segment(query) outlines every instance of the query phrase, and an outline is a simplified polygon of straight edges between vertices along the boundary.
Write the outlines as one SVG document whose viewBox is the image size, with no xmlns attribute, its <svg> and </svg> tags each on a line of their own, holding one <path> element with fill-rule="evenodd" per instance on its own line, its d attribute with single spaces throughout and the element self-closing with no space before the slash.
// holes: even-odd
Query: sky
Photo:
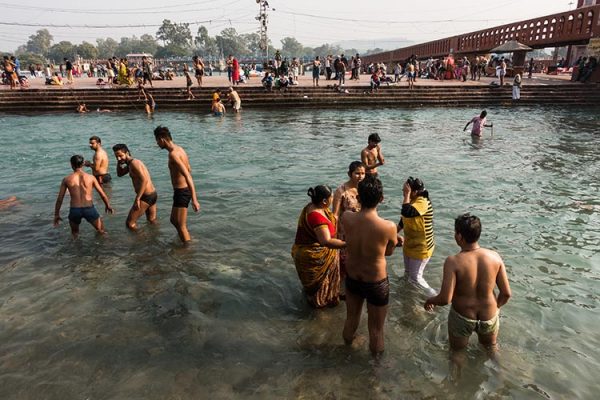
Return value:
<svg viewBox="0 0 600 400">
<path fill-rule="evenodd" d="M 280 0 L 268 0 L 270 6 L 268 35 L 275 47 L 281 47 L 280 39 L 291 35 L 307 47 L 350 40 L 373 40 L 373 47 L 392 49 L 384 40 L 402 38 L 419 43 L 502 24 L 569 10 L 575 7 L 576 0 L 507 0 L 483 1 L 473 0 L 425 1 L 379 0 L 304 0 L 300 1 Z M 194 35 L 200 25 L 206 26 L 212 37 L 225 28 L 233 27 L 240 33 L 250 33 L 258 31 L 258 5 L 255 0 L 105 0 L 97 2 L 75 2 L 71 0 L 54 0 L 50 2 L 38 0 L 0 0 L 0 51 L 13 51 L 39 29 L 47 28 L 56 42 L 67 40 L 75 44 L 87 41 L 95 44 L 95 39 L 111 37 L 119 41 L 121 37 L 140 36 L 146 33 L 154 35 L 164 19 L 169 19 L 173 22 L 188 22 Z"/>
</svg>

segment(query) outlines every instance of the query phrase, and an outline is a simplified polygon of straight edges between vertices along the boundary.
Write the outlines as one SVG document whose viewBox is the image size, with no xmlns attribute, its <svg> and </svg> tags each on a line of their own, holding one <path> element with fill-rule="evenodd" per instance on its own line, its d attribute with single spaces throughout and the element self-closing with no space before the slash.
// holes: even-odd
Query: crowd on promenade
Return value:
<svg viewBox="0 0 600 400">
<path fill-rule="evenodd" d="M 361 81 L 361 74 L 369 77 L 365 82 L 373 93 L 382 85 L 399 85 L 405 77 L 409 89 L 413 87 L 417 79 L 429 79 L 441 81 L 456 80 L 465 82 L 469 80 L 478 81 L 483 76 L 498 78 L 500 87 L 504 85 L 504 76 L 511 76 L 512 62 L 510 58 L 495 56 L 455 57 L 451 54 L 443 58 L 422 60 L 415 55 L 389 66 L 384 63 L 364 63 L 359 53 L 348 57 L 343 54 L 337 55 L 317 56 L 310 62 L 303 62 L 297 57 L 284 57 L 277 50 L 273 57 L 263 64 L 248 62 L 241 63 L 235 56 L 229 55 L 223 62 L 216 65 L 211 62 L 205 62 L 201 56 L 194 56 L 190 62 L 162 62 L 155 66 L 152 57 L 143 56 L 141 60 L 113 57 L 106 60 L 97 60 L 84 63 L 66 58 L 60 64 L 29 64 L 25 72 L 17 56 L 4 56 L 1 81 L 12 89 L 29 87 L 29 79 L 45 79 L 46 85 L 61 86 L 74 84 L 74 78 L 84 77 L 97 78 L 96 85 L 102 87 L 145 85 L 152 87 L 152 81 L 168 81 L 178 77 L 194 76 L 198 86 L 203 86 L 203 77 L 212 76 L 217 71 L 226 73 L 231 85 L 243 84 L 255 77 L 261 79 L 261 83 L 268 92 L 274 89 L 285 90 L 299 84 L 299 77 L 309 72 L 312 76 L 313 86 L 318 86 L 321 79 L 341 91 L 347 80 Z M 572 69 L 572 81 L 587 82 L 597 68 L 597 57 L 579 57 Z M 534 72 L 546 70 L 547 66 L 530 59 L 525 66 L 525 71 L 530 79 Z M 565 63 L 561 60 L 556 69 Z"/>
</svg>

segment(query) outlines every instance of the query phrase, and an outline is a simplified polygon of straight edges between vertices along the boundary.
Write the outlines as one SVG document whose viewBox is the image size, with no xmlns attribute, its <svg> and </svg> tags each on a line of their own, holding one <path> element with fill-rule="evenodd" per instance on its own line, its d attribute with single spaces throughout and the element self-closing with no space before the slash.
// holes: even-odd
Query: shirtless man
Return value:
<svg viewBox="0 0 600 400">
<path fill-rule="evenodd" d="M 229 93 L 228 98 L 232 105 L 232 107 L 234 111 L 234 113 L 239 113 L 241 108 L 241 100 L 239 94 L 235 91 L 233 87 L 229 87 Z"/>
<path fill-rule="evenodd" d="M 387 273 L 385 257 L 392 255 L 398 242 L 397 230 L 394 222 L 379 218 L 377 211 L 377 206 L 383 199 L 383 186 L 378 178 L 368 174 L 358 185 L 358 195 L 361 205 L 361 209 L 358 213 L 346 212 L 341 216 L 347 245 L 346 278 L 345 282 L 347 315 L 343 332 L 343 337 L 346 344 L 350 345 L 354 341 L 359 323 L 364 299 L 367 303 L 369 340 L 369 347 L 373 355 L 381 354 L 384 349 L 384 333 L 383 329 L 388 307 L 389 297 L 389 283 Z"/>
<path fill-rule="evenodd" d="M 180 238 L 184 243 L 191 240 L 186 224 L 187 216 L 187 209 L 191 200 L 194 211 L 197 212 L 200 210 L 200 205 L 197 199 L 195 187 L 191 173 L 191 169 L 188 157 L 184 149 L 174 143 L 170 132 L 167 127 L 158 126 L 154 131 L 154 135 L 158 146 L 162 149 L 166 149 L 169 153 L 168 164 L 172 185 L 174 190 L 173 203 L 170 220 L 177 230 Z"/>
<path fill-rule="evenodd" d="M 108 156 L 106 152 L 102 147 L 101 143 L 101 139 L 97 136 L 92 136 L 89 140 L 89 145 L 91 149 L 95 152 L 92 162 L 88 161 L 84 161 L 84 165 L 91 168 L 93 174 L 101 185 L 109 183 L 112 179 L 110 174 L 108 172 L 109 167 L 109 163 Z"/>
<path fill-rule="evenodd" d="M 455 218 L 455 240 L 462 250 L 458 254 L 448 257 L 444 263 L 442 287 L 438 295 L 427 299 L 424 305 L 425 309 L 429 311 L 433 310 L 434 306 L 442 306 L 452 303 L 448 318 L 448 329 L 450 346 L 452 350 L 457 351 L 464 349 L 467 345 L 472 332 L 476 332 L 480 343 L 492 352 L 495 348 L 499 327 L 499 308 L 508 302 L 511 292 L 504 263 L 500 256 L 494 251 L 482 248 L 478 243 L 481 231 L 481 223 L 478 217 L 465 214 Z M 493 292 L 496 285 L 499 290 L 498 296 Z"/>
<path fill-rule="evenodd" d="M 121 177 L 127 174 L 131 177 L 133 186 L 136 193 L 135 200 L 126 220 L 126 226 L 133 231 L 137 230 L 137 220 L 145 213 L 148 222 L 152 224 L 156 223 L 157 214 L 156 210 L 157 194 L 149 173 L 146 167 L 142 161 L 132 157 L 126 144 L 115 144 L 112 149 L 117 160 L 117 176 Z"/>
<path fill-rule="evenodd" d="M 84 162 L 83 156 L 78 155 L 73 155 L 70 160 L 72 168 L 74 172 L 63 179 L 60 188 L 55 205 L 54 226 L 57 226 L 62 219 L 60 217 L 60 209 L 67 189 L 71 197 L 70 204 L 69 221 L 73 238 L 77 239 L 79 232 L 79 228 L 82 218 L 85 218 L 99 233 L 104 234 L 104 226 L 100 216 L 93 204 L 93 196 L 92 189 L 96 190 L 104 202 L 106 212 L 110 213 L 114 212 L 105 193 L 97 180 L 91 175 L 86 173 L 82 170 Z"/>
<path fill-rule="evenodd" d="M 381 139 L 377 133 L 375 133 L 368 136 L 368 146 L 362 150 L 361 155 L 361 161 L 365 164 L 366 170 L 366 175 L 374 175 L 376 178 L 378 175 L 377 167 L 384 165 L 385 161 L 380 145 Z"/>
</svg>

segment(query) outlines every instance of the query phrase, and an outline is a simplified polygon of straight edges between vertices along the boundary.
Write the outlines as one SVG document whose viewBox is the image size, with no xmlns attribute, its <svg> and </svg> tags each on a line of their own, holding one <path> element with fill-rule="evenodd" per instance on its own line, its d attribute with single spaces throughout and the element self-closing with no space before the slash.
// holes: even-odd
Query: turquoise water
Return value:
<svg viewBox="0 0 600 400">
<path fill-rule="evenodd" d="M 263 399 L 532 398 L 594 398 L 600 358 L 599 314 L 600 246 L 600 113 L 544 108 L 488 109 L 495 126 L 493 139 L 488 131 L 482 143 L 473 145 L 461 127 L 480 110 L 454 109 L 410 110 L 249 111 L 222 119 L 183 113 L 158 113 L 152 121 L 139 114 L 0 116 L 0 196 L 17 195 L 22 205 L 0 212 L 0 399 L 223 399 L 238 398 Z M 484 227 L 481 244 L 496 249 L 505 258 L 514 297 L 502 310 L 499 363 L 490 362 L 473 337 L 463 375 L 456 383 L 450 380 L 446 327 L 447 307 L 430 314 L 422 309 L 423 296 L 404 282 L 400 251 L 388 260 L 392 289 L 386 332 L 386 354 L 381 362 L 372 361 L 365 346 L 355 351 L 343 347 L 341 336 L 345 307 L 314 312 L 304 301 L 290 254 L 298 214 L 307 201 L 306 188 L 321 183 L 337 186 L 345 180 L 347 164 L 358 157 L 371 132 L 380 133 L 387 164 L 380 170 L 387 195 L 379 214 L 396 222 L 400 216 L 402 182 L 409 176 L 422 177 L 429 189 L 434 206 L 437 249 L 424 275 L 433 287 L 440 286 L 443 259 L 458 250 L 452 239 L 453 217 L 468 210 L 481 217 Z M 115 178 L 109 194 L 118 213 L 104 218 L 109 235 L 100 238 L 84 222 L 80 241 L 71 241 L 67 223 L 56 229 L 51 226 L 55 198 L 62 177 L 70 172 L 68 157 L 77 153 L 92 157 L 86 142 L 93 133 L 102 137 L 105 148 L 122 141 L 148 166 L 159 194 L 159 227 L 148 227 L 142 219 L 140 234 L 127 232 L 124 221 L 134 196 L 129 177 Z M 176 142 L 188 150 L 202 210 L 187 221 L 194 241 L 187 249 L 181 246 L 169 221 L 171 198 L 166 152 L 157 148 L 151 132 L 158 123 L 170 127 Z M 61 214 L 66 221 L 68 198 Z M 359 330 L 366 334 L 366 319 Z"/>
</svg>

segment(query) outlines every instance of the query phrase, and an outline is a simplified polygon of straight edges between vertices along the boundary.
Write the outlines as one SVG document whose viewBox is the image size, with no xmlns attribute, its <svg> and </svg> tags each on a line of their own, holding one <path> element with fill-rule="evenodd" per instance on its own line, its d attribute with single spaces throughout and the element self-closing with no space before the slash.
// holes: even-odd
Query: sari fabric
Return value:
<svg viewBox="0 0 600 400">
<path fill-rule="evenodd" d="M 308 243 L 303 240 L 294 244 L 291 252 L 296 268 L 299 277 L 302 284 L 309 303 L 314 307 L 319 308 L 327 306 L 333 306 L 339 304 L 340 282 L 339 257 L 337 250 L 326 247 L 319 244 L 313 228 L 309 224 L 307 220 L 307 212 L 309 204 L 302 211 L 298 221 L 298 230 L 297 237 L 310 238 L 313 243 Z M 327 218 L 331 221 L 336 221 L 333 215 L 329 210 L 325 210 Z"/>
<path fill-rule="evenodd" d="M 134 82 L 128 77 L 126 64 L 121 62 L 119 66 L 118 73 L 118 83 L 122 85 L 130 85 Z"/>
</svg>

